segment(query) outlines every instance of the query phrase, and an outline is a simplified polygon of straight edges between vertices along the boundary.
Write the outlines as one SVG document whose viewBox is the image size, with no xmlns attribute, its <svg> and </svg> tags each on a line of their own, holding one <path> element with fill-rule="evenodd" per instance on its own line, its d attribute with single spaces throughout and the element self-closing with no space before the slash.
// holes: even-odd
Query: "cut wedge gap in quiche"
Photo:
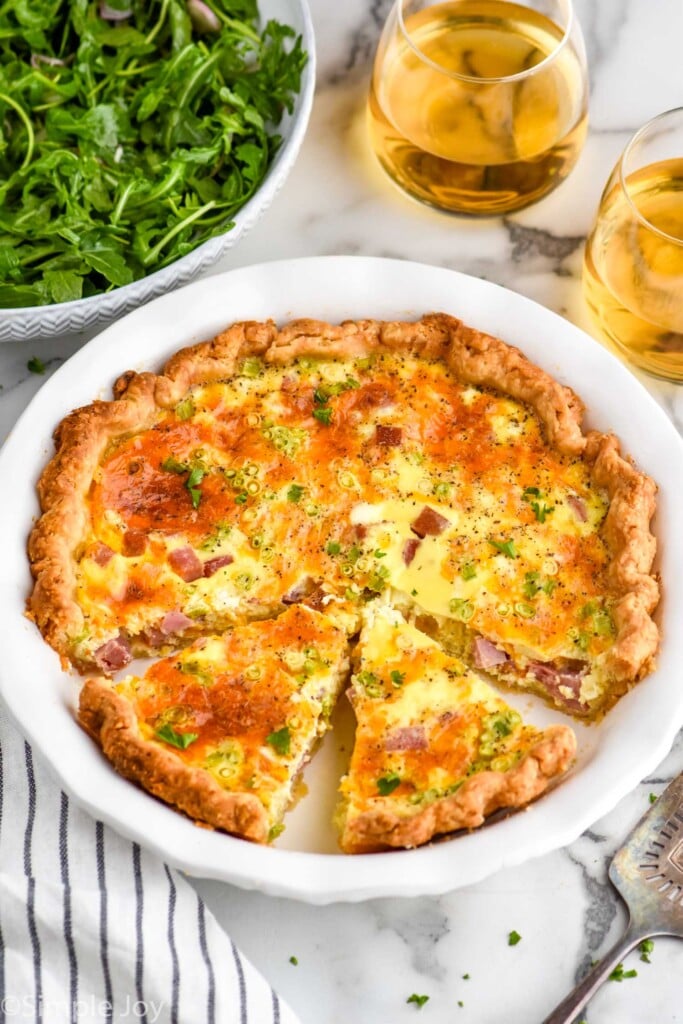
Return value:
<svg viewBox="0 0 683 1024">
<path fill-rule="evenodd" d="M 102 677 L 88 679 L 81 692 L 78 718 L 118 771 L 199 823 L 260 843 L 272 841 L 283 829 L 283 816 L 295 797 L 296 782 L 317 743 L 329 726 L 330 713 L 348 676 L 346 632 L 317 611 L 296 604 L 277 618 L 234 628 L 219 636 L 201 637 L 173 656 L 153 663 L 142 676 L 129 676 L 119 683 Z"/>
<path fill-rule="evenodd" d="M 355 742 L 348 773 L 341 782 L 338 816 L 341 848 L 348 853 L 372 852 L 393 847 L 416 847 L 439 835 L 479 827 L 495 810 L 525 807 L 565 773 L 574 759 L 577 744 L 572 729 L 562 724 L 540 729 L 524 723 L 519 713 L 507 705 L 491 686 L 457 659 L 444 653 L 438 644 L 407 621 L 393 608 L 381 602 L 367 608 L 366 620 L 355 655 L 356 662 L 350 695 L 357 719 Z"/>
</svg>

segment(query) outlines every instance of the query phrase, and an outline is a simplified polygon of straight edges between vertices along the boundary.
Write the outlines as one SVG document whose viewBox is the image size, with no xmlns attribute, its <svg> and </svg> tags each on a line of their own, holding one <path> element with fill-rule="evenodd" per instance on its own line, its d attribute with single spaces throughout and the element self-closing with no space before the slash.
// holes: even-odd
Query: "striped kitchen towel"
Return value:
<svg viewBox="0 0 683 1024">
<path fill-rule="evenodd" d="M 23 1021 L 67 1024 L 98 1022 L 133 1024 L 297 1024 L 297 1020 L 217 924 L 188 882 L 156 857 L 111 831 L 74 806 L 0 709 L 0 1024 L 18 1024 Z"/>
</svg>

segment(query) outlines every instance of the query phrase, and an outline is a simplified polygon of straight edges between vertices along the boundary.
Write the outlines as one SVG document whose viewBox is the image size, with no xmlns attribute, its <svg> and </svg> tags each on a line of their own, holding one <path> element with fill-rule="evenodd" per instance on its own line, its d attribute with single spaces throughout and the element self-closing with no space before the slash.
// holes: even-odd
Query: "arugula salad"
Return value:
<svg viewBox="0 0 683 1024">
<path fill-rule="evenodd" d="M 0 7 L 0 307 L 6 308 L 64 302 L 108 291 L 162 268 L 232 226 L 234 215 L 259 187 L 282 140 L 275 130 L 285 110 L 291 112 L 307 57 L 293 28 L 271 20 L 261 29 L 255 0 L 7 0 Z"/>
</svg>

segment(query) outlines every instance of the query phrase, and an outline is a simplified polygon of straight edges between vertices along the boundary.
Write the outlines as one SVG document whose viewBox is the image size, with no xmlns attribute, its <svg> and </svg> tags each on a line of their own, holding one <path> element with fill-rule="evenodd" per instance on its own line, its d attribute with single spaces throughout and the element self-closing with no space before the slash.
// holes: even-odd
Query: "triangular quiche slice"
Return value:
<svg viewBox="0 0 683 1024">
<path fill-rule="evenodd" d="M 390 607 L 384 604 L 369 608 L 357 651 L 357 663 L 350 694 L 357 720 L 356 738 L 348 773 L 341 782 L 338 815 L 341 848 L 348 853 L 370 852 L 389 847 L 415 847 L 437 835 L 480 826 L 488 815 L 501 808 L 521 808 L 536 798 L 572 764 L 576 748 L 575 734 L 567 725 L 554 725 L 542 730 L 528 724 L 483 680 Z"/>
<path fill-rule="evenodd" d="M 222 635 L 199 638 L 182 651 L 150 665 L 142 676 L 130 675 L 118 683 L 102 677 L 88 679 L 81 692 L 78 718 L 119 772 L 199 822 L 264 844 L 282 831 L 282 817 L 292 801 L 296 781 L 317 742 L 329 725 L 329 716 L 348 674 L 347 634 L 323 614 L 297 604 L 277 618 L 234 628 Z"/>
</svg>

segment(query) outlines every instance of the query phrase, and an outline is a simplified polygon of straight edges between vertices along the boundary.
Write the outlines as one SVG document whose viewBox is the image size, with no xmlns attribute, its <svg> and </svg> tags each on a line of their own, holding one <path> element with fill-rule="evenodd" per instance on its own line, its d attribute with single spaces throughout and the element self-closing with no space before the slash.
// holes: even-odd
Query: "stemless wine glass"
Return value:
<svg viewBox="0 0 683 1024">
<path fill-rule="evenodd" d="M 683 381 L 683 107 L 660 114 L 642 127 L 629 142 L 611 174 L 602 196 L 594 227 L 588 239 L 585 252 L 583 283 L 587 303 L 599 327 L 620 352 L 642 369 L 654 375 L 679 382 Z"/>
<path fill-rule="evenodd" d="M 385 172 L 409 195 L 439 209 L 464 214 L 496 214 L 518 209 L 538 200 L 567 177 L 583 145 L 587 124 L 587 75 L 583 39 L 570 0 L 445 0 L 435 3 L 422 0 L 397 0 L 383 31 L 376 56 L 369 100 L 369 117 L 372 145 Z"/>
</svg>

